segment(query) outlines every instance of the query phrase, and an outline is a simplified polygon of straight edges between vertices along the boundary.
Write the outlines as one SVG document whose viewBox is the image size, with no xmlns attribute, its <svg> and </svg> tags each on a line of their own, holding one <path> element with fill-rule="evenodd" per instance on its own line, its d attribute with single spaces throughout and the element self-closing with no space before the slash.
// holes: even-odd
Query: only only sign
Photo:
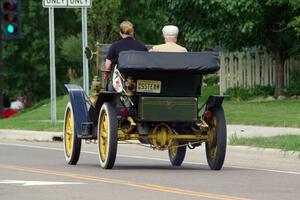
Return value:
<svg viewBox="0 0 300 200">
<path fill-rule="evenodd" d="M 46 8 L 80 8 L 91 7 L 92 3 L 92 0 L 43 0 L 43 7 Z"/>
</svg>

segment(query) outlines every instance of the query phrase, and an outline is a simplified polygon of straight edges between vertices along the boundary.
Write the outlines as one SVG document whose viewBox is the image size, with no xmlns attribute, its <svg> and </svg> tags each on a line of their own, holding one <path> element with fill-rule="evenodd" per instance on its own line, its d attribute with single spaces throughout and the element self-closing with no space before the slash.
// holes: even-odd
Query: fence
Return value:
<svg viewBox="0 0 300 200">
<path fill-rule="evenodd" d="M 237 86 L 245 88 L 252 87 L 256 85 L 269 85 L 274 86 L 275 80 L 275 61 L 273 57 L 269 54 L 265 53 L 252 53 L 248 52 L 244 53 L 239 52 L 235 53 L 220 53 L 220 62 L 221 66 L 220 75 L 220 93 L 223 94 L 228 88 Z M 285 62 L 284 71 L 284 83 L 286 87 L 289 82 L 289 78 L 292 73 L 300 73 L 300 61 L 292 58 Z"/>
</svg>

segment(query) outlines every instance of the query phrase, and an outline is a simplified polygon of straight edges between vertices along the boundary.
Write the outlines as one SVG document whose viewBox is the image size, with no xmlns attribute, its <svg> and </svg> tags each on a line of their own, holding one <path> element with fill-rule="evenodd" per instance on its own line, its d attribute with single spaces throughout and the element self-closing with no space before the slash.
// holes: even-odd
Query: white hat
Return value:
<svg viewBox="0 0 300 200">
<path fill-rule="evenodd" d="M 178 27 L 173 25 L 167 25 L 163 27 L 162 31 L 164 36 L 177 36 L 179 31 Z"/>
</svg>

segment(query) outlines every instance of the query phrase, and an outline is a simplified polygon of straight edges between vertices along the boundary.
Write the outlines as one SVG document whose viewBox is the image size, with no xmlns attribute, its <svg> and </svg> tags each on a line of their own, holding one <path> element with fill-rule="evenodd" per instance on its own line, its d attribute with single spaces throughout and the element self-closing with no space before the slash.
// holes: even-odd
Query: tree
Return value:
<svg viewBox="0 0 300 200">
<path fill-rule="evenodd" d="M 162 36 L 161 29 L 166 23 L 168 18 L 164 8 L 160 6 L 157 6 L 151 3 L 151 1 L 145 0 L 134 0 L 136 1 L 128 0 L 121 0 L 121 5 L 122 9 L 120 15 L 120 21 L 127 20 L 131 21 L 134 25 L 135 31 L 135 38 L 142 41 L 146 44 L 156 44 L 164 41 Z"/>
<path fill-rule="evenodd" d="M 101 43 L 111 43 L 116 40 L 120 38 L 119 33 L 119 25 L 121 21 L 127 20 L 131 21 L 134 25 L 135 29 L 135 37 L 145 43 L 149 44 L 156 43 L 159 38 L 161 38 L 161 27 L 166 17 L 164 13 L 164 9 L 160 7 L 153 6 L 149 1 L 143 0 L 99 0 L 93 2 L 92 8 L 88 12 L 88 29 L 91 34 L 92 39 L 100 42 Z M 80 12 L 77 12 L 78 16 L 80 16 Z"/>
<path fill-rule="evenodd" d="M 154 4 L 165 7 L 166 11 L 169 15 L 169 22 L 178 25 L 182 32 L 182 41 L 192 50 L 200 50 L 206 48 L 210 48 L 216 45 L 220 45 L 230 50 L 239 50 L 245 47 L 259 46 L 264 48 L 271 53 L 274 57 L 276 65 L 275 69 L 276 73 L 275 80 L 275 91 L 274 96 L 278 97 L 283 94 L 284 81 L 283 77 L 284 61 L 288 58 L 299 51 L 299 39 L 297 33 L 297 28 L 295 25 L 295 20 L 299 19 L 300 12 L 299 5 L 292 3 L 299 0 L 238 0 L 240 1 L 232 0 L 191 0 L 187 1 L 175 0 L 152 0 Z"/>
<path fill-rule="evenodd" d="M 88 30 L 91 34 L 91 38 L 92 37 L 94 41 L 98 41 L 101 43 L 110 43 L 118 38 L 119 23 L 121 7 L 121 0 L 96 0 L 98 1 L 93 1 L 92 7 L 88 10 Z M 81 16 L 81 12 L 77 12 L 77 16 Z"/>
<path fill-rule="evenodd" d="M 21 37 L 18 41 L 7 41 L 3 42 L 4 74 L 4 90 L 7 95 L 11 96 L 22 95 L 26 95 L 30 96 L 32 100 L 39 100 L 50 97 L 49 53 L 48 10 L 41 7 L 41 1 L 22 1 L 21 10 L 21 20 L 22 24 Z M 82 29 L 78 20 L 76 20 L 76 16 L 72 9 L 55 9 L 55 21 L 56 51 L 56 68 L 57 90 L 57 94 L 62 94 L 64 91 L 64 83 L 69 82 L 66 75 L 67 69 L 67 62 L 61 58 L 63 58 L 61 51 L 58 47 L 66 35 L 77 32 Z"/>
</svg>

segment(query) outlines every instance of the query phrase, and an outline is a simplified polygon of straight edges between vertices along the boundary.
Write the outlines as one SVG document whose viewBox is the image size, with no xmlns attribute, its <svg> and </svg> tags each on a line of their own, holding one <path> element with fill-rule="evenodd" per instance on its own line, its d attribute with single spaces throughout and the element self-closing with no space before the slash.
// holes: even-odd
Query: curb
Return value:
<svg viewBox="0 0 300 200">
<path fill-rule="evenodd" d="M 46 132 L 22 130 L 16 130 L 4 129 L 0 129 L 0 139 L 19 140 L 39 141 L 45 141 L 49 142 L 56 141 L 62 141 L 63 137 L 63 133 L 61 132 Z"/>
<path fill-rule="evenodd" d="M 254 126 L 248 125 L 239 125 L 227 124 L 227 138 L 229 139 L 231 135 L 235 135 L 238 137 L 249 137 L 262 136 L 266 137 L 269 136 L 284 135 L 291 134 L 296 135 L 300 135 L 300 128 L 277 127 Z M 0 129 L 0 139 L 17 140 L 40 141 L 63 141 L 63 133 L 61 132 L 32 131 L 28 130 L 1 129 Z"/>
</svg>

